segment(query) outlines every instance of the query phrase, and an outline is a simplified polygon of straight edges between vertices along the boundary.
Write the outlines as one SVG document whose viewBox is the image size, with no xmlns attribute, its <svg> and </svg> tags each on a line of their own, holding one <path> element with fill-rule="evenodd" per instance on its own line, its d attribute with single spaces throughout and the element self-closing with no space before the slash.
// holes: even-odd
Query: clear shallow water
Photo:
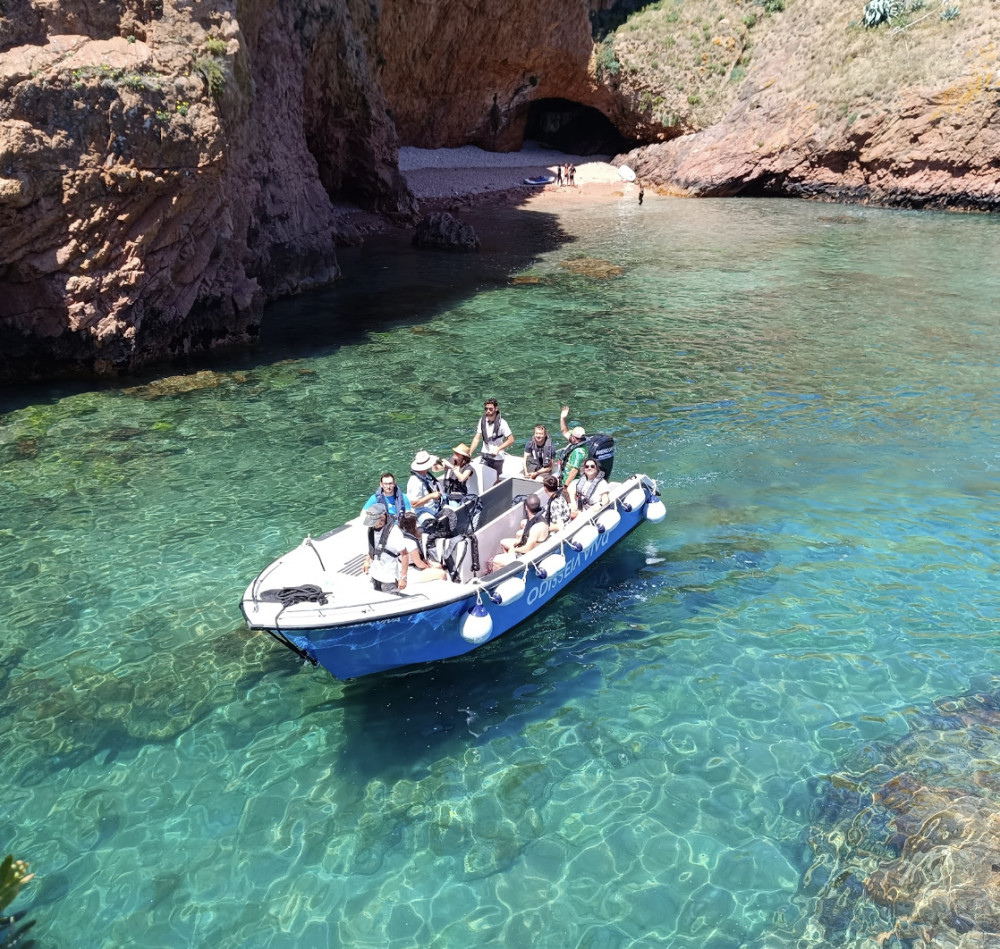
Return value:
<svg viewBox="0 0 1000 949">
<path fill-rule="evenodd" d="M 30 860 L 39 878 L 14 906 L 29 909 L 40 945 L 187 947 L 436 946 L 765 947 L 845 945 L 818 920 L 809 836 L 828 775 L 873 744 L 906 735 L 913 712 L 974 687 L 992 687 L 997 667 L 996 531 L 1000 288 L 995 220 L 778 202 L 652 202 L 476 216 L 485 251 L 475 258 L 420 255 L 396 238 L 342 255 L 348 278 L 335 290 L 274 307 L 263 330 L 268 349 L 177 378 L 97 390 L 56 386 L 11 395 L 0 423 L 0 599 L 8 616 L 0 665 L 2 847 Z M 664 481 L 668 520 L 640 528 L 556 603 L 516 631 L 460 660 L 345 684 L 299 665 L 289 652 L 243 630 L 236 601 L 251 576 L 282 550 L 353 515 L 384 467 L 402 475 L 415 448 L 441 451 L 470 436 L 483 395 L 497 395 L 519 438 L 568 401 L 579 418 L 618 437 L 617 471 L 642 470 Z M 332 299 L 354 313 L 350 333 L 337 337 L 327 323 Z M 583 257 L 622 267 L 621 276 L 597 278 Z"/>
</svg>

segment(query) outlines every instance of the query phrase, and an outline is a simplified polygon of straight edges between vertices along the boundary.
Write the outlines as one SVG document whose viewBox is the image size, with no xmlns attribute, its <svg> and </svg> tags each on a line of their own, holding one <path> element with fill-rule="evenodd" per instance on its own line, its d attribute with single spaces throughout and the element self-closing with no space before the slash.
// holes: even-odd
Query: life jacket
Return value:
<svg viewBox="0 0 1000 949">
<path fill-rule="evenodd" d="M 589 507 L 593 502 L 593 496 L 602 478 L 599 476 L 591 480 L 584 478 L 578 478 L 576 481 L 577 488 L 576 493 L 576 499 L 578 507 L 583 510 Z"/>
<path fill-rule="evenodd" d="M 527 520 L 525 524 L 519 541 L 517 546 L 524 546 L 528 538 L 531 528 L 536 524 L 544 521 L 545 515 L 545 511 L 540 511 Z"/>
<path fill-rule="evenodd" d="M 615 451 L 615 442 L 613 437 L 604 433 L 596 433 L 584 438 L 581 442 L 571 443 L 561 452 L 560 457 L 563 467 L 574 449 L 581 445 L 586 445 L 587 451 L 587 458 L 595 460 L 600 464 L 605 478 L 610 480 L 613 467 Z"/>
<path fill-rule="evenodd" d="M 397 481 L 391 496 L 391 502 L 396 510 L 395 515 L 390 508 L 390 501 L 388 496 L 386 496 L 380 484 L 375 493 L 375 503 L 380 503 L 385 504 L 390 523 L 402 513 L 405 511 L 404 495 Z"/>
<path fill-rule="evenodd" d="M 492 423 L 493 427 L 493 434 L 489 438 L 487 434 L 487 420 L 485 414 L 480 418 L 480 431 L 484 449 L 487 449 L 487 454 L 494 454 L 493 450 L 489 448 L 489 442 L 501 438 L 500 431 L 502 418 L 501 413 L 498 409 Z"/>
<path fill-rule="evenodd" d="M 440 486 L 436 478 L 428 472 L 420 472 L 416 471 L 411 468 L 411 474 L 417 477 L 426 489 L 427 493 L 431 493 L 440 491 Z M 421 509 L 437 512 L 440 507 L 441 501 L 439 497 L 433 501 L 430 505 L 423 505 Z"/>
<path fill-rule="evenodd" d="M 387 518 L 387 522 L 382 529 L 378 542 L 376 543 L 374 538 L 375 532 L 375 528 L 371 526 L 368 530 L 368 546 L 369 556 L 371 560 L 375 560 L 384 554 L 397 559 L 401 557 L 401 552 L 391 550 L 387 548 L 387 539 L 390 532 L 395 525 L 393 521 Z"/>
<path fill-rule="evenodd" d="M 416 535 L 403 530 L 403 538 L 413 541 L 417 548 L 417 552 L 426 563 L 427 557 L 422 539 Z"/>
<path fill-rule="evenodd" d="M 464 496 L 468 495 L 468 490 L 467 481 L 461 481 L 454 476 L 450 468 L 444 478 L 444 493 L 449 495 L 456 494 Z"/>
<path fill-rule="evenodd" d="M 529 440 L 527 453 L 529 457 L 529 461 L 533 460 L 535 463 L 535 470 L 546 466 L 547 463 L 551 462 L 553 455 L 553 448 L 550 436 L 547 436 L 545 441 L 540 447 L 533 437 Z"/>
</svg>

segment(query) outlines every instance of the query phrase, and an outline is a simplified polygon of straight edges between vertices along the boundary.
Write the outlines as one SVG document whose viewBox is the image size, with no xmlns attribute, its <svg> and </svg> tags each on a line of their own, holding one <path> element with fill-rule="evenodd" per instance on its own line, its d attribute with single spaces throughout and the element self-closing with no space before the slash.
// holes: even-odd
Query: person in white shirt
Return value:
<svg viewBox="0 0 1000 949">
<path fill-rule="evenodd" d="M 395 522 L 388 519 L 386 505 L 377 503 L 365 510 L 364 525 L 368 527 L 368 555 L 361 569 L 370 576 L 376 590 L 383 592 L 402 591 L 406 588 L 409 563 L 407 546 L 401 530 Z"/>
<path fill-rule="evenodd" d="M 506 420 L 502 418 L 497 400 L 491 398 L 484 401 L 484 413 L 470 444 L 470 452 L 474 453 L 477 446 L 482 441 L 481 459 L 483 464 L 491 468 L 497 473 L 498 479 L 502 476 L 505 452 L 514 442 L 514 436 Z"/>
<path fill-rule="evenodd" d="M 603 475 L 603 470 L 595 459 L 587 459 L 584 463 L 582 469 L 583 477 L 574 481 L 573 504 L 574 510 L 572 516 L 575 517 L 593 507 L 598 507 L 608 503 L 610 496 L 610 489 Z"/>
<path fill-rule="evenodd" d="M 411 473 L 406 486 L 406 494 L 419 520 L 425 521 L 433 518 L 440 510 L 442 495 L 441 485 L 433 473 L 433 469 L 444 470 L 441 460 L 433 456 L 425 450 L 419 450 L 410 465 Z"/>
</svg>

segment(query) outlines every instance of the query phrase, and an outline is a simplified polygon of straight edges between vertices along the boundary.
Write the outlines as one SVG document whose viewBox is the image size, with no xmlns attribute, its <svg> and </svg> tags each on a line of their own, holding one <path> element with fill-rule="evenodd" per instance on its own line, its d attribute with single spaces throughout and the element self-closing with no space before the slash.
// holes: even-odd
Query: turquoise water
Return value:
<svg viewBox="0 0 1000 949">
<path fill-rule="evenodd" d="M 780 947 L 867 946 L 893 922 L 879 907 L 850 944 L 821 917 L 810 838 L 828 776 L 872 746 L 906 736 L 914 714 L 944 696 L 997 687 L 996 529 L 1000 360 L 1000 224 L 992 219 L 768 201 L 650 201 L 547 212 L 513 210 L 473 216 L 485 248 L 476 258 L 420 254 L 395 237 L 343 252 L 344 285 L 272 308 L 258 352 L 109 388 L 61 385 L 8 393 L 0 423 L 0 600 L 8 617 L 0 663 L 1 848 L 29 860 L 39 876 L 12 907 L 28 909 L 38 946 L 255 947 Z M 439 452 L 471 436 L 483 396 L 497 395 L 519 438 L 570 402 L 575 417 L 618 438 L 616 473 L 641 470 L 663 481 L 668 519 L 639 528 L 564 596 L 520 628 L 460 660 L 342 684 L 243 626 L 237 604 L 245 585 L 277 553 L 354 515 L 385 467 L 401 475 L 417 447 Z M 338 336 L 331 313 L 349 311 L 351 330 Z"/>
</svg>

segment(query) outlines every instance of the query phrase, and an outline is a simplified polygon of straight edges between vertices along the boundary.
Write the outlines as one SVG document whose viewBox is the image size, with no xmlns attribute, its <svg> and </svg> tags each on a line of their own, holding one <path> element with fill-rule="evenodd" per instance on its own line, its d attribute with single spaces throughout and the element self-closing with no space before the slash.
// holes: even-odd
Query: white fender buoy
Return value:
<svg viewBox="0 0 1000 949">
<path fill-rule="evenodd" d="M 508 578 L 497 585 L 490 594 L 493 603 L 497 605 L 508 605 L 518 600 L 525 593 L 525 581 L 523 576 L 517 576 Z"/>
<path fill-rule="evenodd" d="M 620 503 L 626 512 L 631 512 L 645 504 L 647 498 L 645 490 L 640 486 L 634 488 L 627 493 Z"/>
<path fill-rule="evenodd" d="M 579 552 L 590 548 L 599 536 L 599 532 L 592 522 L 587 522 L 570 538 L 568 542 L 573 548 Z"/>
<path fill-rule="evenodd" d="M 541 579 L 551 576 L 563 569 L 566 565 L 566 560 L 561 552 L 555 552 L 548 555 L 539 562 L 536 566 L 536 572 Z"/>
<path fill-rule="evenodd" d="M 666 515 L 666 509 L 662 499 L 658 496 L 652 496 L 646 509 L 646 519 L 655 523 L 662 521 Z"/>
<path fill-rule="evenodd" d="M 462 625 L 461 632 L 462 638 L 471 643 L 478 644 L 486 641 L 492 633 L 493 621 L 486 608 L 482 603 L 477 602 L 475 606 L 468 612 Z"/>
<path fill-rule="evenodd" d="M 601 533 L 612 530 L 618 526 L 621 520 L 621 516 L 616 507 L 612 507 L 602 512 L 595 520 L 597 530 Z"/>
</svg>

